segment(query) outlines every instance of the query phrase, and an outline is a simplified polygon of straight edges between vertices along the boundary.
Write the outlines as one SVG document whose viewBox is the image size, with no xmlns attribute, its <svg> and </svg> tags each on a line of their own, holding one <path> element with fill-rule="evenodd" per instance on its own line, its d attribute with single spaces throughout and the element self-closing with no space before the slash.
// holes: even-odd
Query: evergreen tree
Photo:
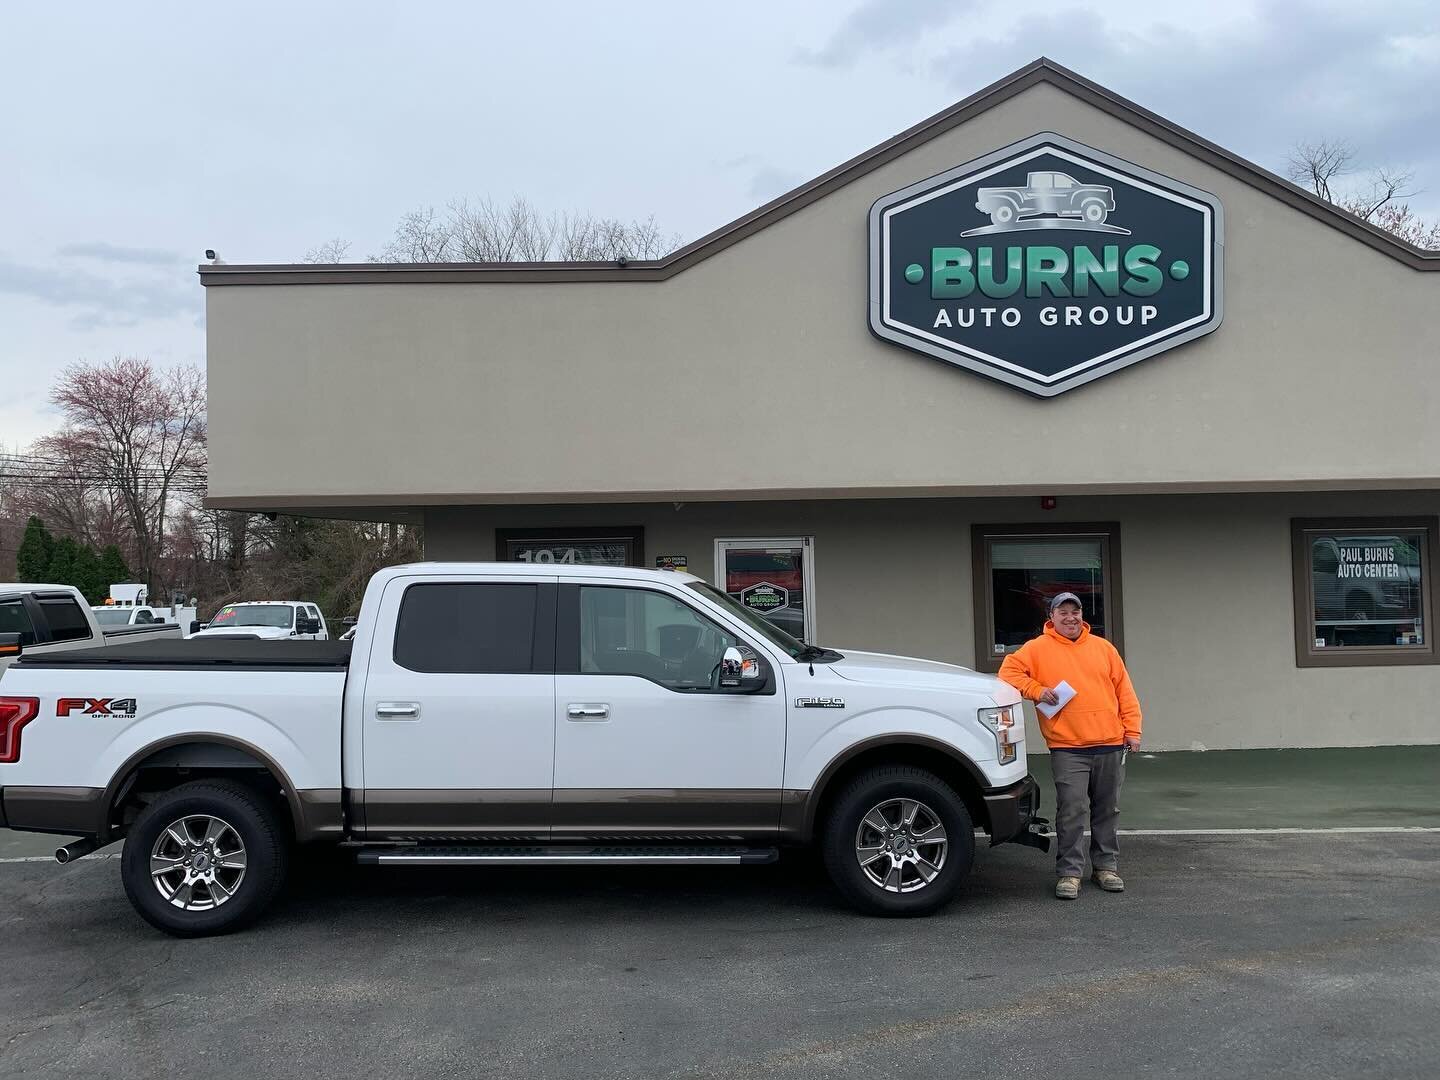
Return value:
<svg viewBox="0 0 1440 1080">
<path fill-rule="evenodd" d="M 128 582 L 132 576 L 117 546 L 112 544 L 102 549 L 99 556 L 99 575 L 103 592 L 97 602 L 103 603 L 111 584 Z"/>
<path fill-rule="evenodd" d="M 100 559 L 90 546 L 79 546 L 76 552 L 73 564 L 71 579 L 65 583 L 73 585 L 80 590 L 90 604 L 101 604 L 108 594 L 108 581 L 102 577 Z"/>
<path fill-rule="evenodd" d="M 39 517 L 32 515 L 28 520 L 22 541 L 17 554 L 17 575 L 21 582 L 43 582 L 51 580 L 47 577 L 54 554 L 55 542 Z"/>
<path fill-rule="evenodd" d="M 80 550 L 79 546 L 71 537 L 63 537 L 54 543 L 53 552 L 49 566 L 46 571 L 43 580 L 51 584 L 73 584 L 76 560 Z"/>
</svg>

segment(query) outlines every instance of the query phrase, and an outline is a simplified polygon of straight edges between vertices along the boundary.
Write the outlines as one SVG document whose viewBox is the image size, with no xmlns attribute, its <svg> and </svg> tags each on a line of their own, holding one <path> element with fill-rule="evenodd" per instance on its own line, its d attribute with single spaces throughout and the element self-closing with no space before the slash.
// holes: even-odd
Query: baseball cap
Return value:
<svg viewBox="0 0 1440 1080">
<path fill-rule="evenodd" d="M 1083 610 L 1083 605 L 1079 597 L 1074 592 L 1060 592 L 1050 600 L 1047 611 L 1051 612 L 1062 603 L 1069 601 L 1073 602 Z"/>
</svg>

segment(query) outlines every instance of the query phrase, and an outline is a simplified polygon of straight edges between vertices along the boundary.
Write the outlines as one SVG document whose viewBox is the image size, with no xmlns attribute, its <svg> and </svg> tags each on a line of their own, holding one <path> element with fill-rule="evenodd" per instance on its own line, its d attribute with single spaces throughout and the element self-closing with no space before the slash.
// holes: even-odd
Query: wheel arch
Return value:
<svg viewBox="0 0 1440 1080">
<path fill-rule="evenodd" d="M 169 736 L 151 743 L 132 754 L 116 772 L 104 790 L 101 825 L 106 839 L 123 834 L 123 822 L 116 822 L 116 814 L 127 804 L 143 769 L 200 770 L 206 775 L 246 772 L 264 772 L 278 787 L 288 814 L 291 833 L 297 839 L 308 839 L 312 828 L 307 822 L 306 808 L 288 774 L 270 755 L 252 743 L 230 736 L 212 733 L 189 733 Z"/>
<path fill-rule="evenodd" d="M 883 735 L 862 740 L 845 749 L 827 764 L 809 791 L 794 793 L 793 801 L 788 799 L 782 810 L 781 831 L 797 842 L 807 844 L 813 841 L 818 823 L 851 778 L 872 767 L 901 764 L 927 769 L 949 784 L 961 798 L 976 825 L 989 829 L 989 818 L 983 795 L 988 786 L 978 766 L 961 751 L 939 740 L 916 734 L 900 736 Z"/>
</svg>

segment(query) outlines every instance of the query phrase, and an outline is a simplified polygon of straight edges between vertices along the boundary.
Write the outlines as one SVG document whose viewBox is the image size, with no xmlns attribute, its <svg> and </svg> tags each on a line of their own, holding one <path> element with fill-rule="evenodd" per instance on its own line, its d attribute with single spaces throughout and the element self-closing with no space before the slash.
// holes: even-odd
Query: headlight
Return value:
<svg viewBox="0 0 1440 1080">
<path fill-rule="evenodd" d="M 1017 754 L 1016 740 L 1012 742 L 1012 733 L 1016 723 L 1016 714 L 1018 710 L 1015 705 L 978 710 L 979 721 L 994 732 L 997 748 L 997 757 L 1000 764 L 1007 764 L 1016 760 Z"/>
</svg>

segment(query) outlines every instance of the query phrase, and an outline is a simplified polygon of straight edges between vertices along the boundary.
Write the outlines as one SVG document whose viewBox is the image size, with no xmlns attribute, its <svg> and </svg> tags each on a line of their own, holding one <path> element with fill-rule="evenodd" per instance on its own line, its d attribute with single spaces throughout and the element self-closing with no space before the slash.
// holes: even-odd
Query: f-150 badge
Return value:
<svg viewBox="0 0 1440 1080">
<path fill-rule="evenodd" d="M 845 702 L 843 698 L 835 697 L 801 697 L 796 699 L 795 704 L 797 708 L 845 708 Z"/>
</svg>

